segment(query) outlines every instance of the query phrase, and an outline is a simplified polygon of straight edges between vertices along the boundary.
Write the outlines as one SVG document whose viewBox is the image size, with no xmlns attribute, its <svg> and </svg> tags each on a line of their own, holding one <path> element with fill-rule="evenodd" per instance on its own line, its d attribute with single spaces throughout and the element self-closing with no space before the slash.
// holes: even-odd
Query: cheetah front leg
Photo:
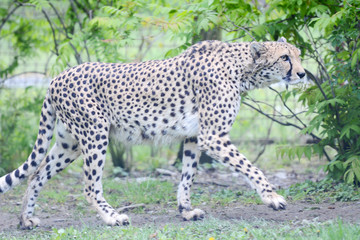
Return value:
<svg viewBox="0 0 360 240">
<path fill-rule="evenodd" d="M 129 223 L 129 219 L 127 215 L 117 213 L 115 209 L 109 204 L 103 196 L 102 179 L 103 172 L 106 156 L 106 151 L 108 143 L 109 125 L 105 119 L 101 122 L 97 119 L 97 127 L 86 129 L 87 135 L 92 137 L 81 139 L 81 145 L 84 158 L 84 166 L 83 164 L 85 185 L 84 192 L 87 201 L 93 205 L 100 216 L 107 225 L 113 226 L 128 225 Z"/>
<path fill-rule="evenodd" d="M 286 205 L 287 205 L 285 199 L 280 195 L 279 195 L 273 190 L 271 185 L 261 170 L 253 166 L 249 160 L 237 150 L 237 149 L 230 141 L 228 135 L 220 137 L 214 135 L 210 137 L 204 137 L 202 136 L 198 139 L 205 139 L 199 143 L 200 149 L 205 151 L 210 156 L 221 161 L 225 165 L 230 166 L 234 171 L 243 173 L 250 181 L 255 188 L 257 192 L 260 196 L 263 202 L 268 206 L 273 208 L 274 210 L 285 209 Z"/>
<path fill-rule="evenodd" d="M 191 205 L 190 194 L 191 187 L 193 183 L 195 174 L 196 174 L 198 162 L 199 162 L 200 152 L 197 145 L 197 138 L 189 138 L 184 141 L 184 146 L 182 164 L 182 172 L 181 181 L 178 187 L 178 193 L 177 197 L 178 203 L 178 208 L 184 220 L 188 221 L 193 220 L 195 221 L 204 218 L 204 212 L 199 209 L 192 209 Z"/>
</svg>

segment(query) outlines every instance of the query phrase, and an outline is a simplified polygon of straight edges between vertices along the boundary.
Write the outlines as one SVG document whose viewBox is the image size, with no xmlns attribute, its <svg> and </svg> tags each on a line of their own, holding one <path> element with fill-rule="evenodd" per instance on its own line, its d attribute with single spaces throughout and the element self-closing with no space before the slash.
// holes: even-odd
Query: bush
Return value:
<svg viewBox="0 0 360 240">
<path fill-rule="evenodd" d="M 301 101 L 309 107 L 309 113 L 315 113 L 315 116 L 308 126 L 304 131 L 308 133 L 318 129 L 320 132 L 321 141 L 313 146 L 315 152 L 322 154 L 326 146 L 328 146 L 336 150 L 336 157 L 330 161 L 325 168 L 331 177 L 338 179 L 343 179 L 349 183 L 360 183 L 360 62 L 360 30 L 359 25 L 360 5 L 360 1 L 348 1 L 336 7 L 330 8 L 323 12 L 323 17 L 316 20 L 313 28 L 321 33 L 321 39 L 317 39 L 318 43 L 323 42 L 327 42 L 327 47 L 322 55 L 316 55 L 319 62 L 319 78 L 309 75 L 316 83 L 316 86 L 310 88 L 303 92 L 299 99 Z"/>
</svg>

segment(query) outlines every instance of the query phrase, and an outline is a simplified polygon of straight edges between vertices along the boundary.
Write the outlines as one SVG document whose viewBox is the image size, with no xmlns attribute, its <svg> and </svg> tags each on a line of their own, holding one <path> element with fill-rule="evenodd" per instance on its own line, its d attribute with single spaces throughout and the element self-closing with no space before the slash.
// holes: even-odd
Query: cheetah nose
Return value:
<svg viewBox="0 0 360 240">
<path fill-rule="evenodd" d="M 306 73 L 304 72 L 298 72 L 297 74 L 300 78 L 301 80 L 301 78 L 305 77 Z"/>
</svg>

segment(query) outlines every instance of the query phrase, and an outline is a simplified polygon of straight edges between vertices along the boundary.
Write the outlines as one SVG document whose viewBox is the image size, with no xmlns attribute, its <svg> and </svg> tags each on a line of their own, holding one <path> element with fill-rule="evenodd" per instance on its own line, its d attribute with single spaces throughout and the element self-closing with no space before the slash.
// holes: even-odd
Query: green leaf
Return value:
<svg viewBox="0 0 360 240">
<path fill-rule="evenodd" d="M 356 64 L 357 65 L 360 54 L 360 49 L 358 49 L 354 51 L 353 56 L 351 62 L 351 68 L 354 69 L 355 69 Z"/>
<path fill-rule="evenodd" d="M 356 177 L 358 182 L 360 182 L 360 157 L 358 156 L 353 156 L 354 160 L 353 158 L 352 164 L 352 168 Z"/>
<path fill-rule="evenodd" d="M 299 160 L 300 160 L 304 152 L 304 148 L 301 146 L 296 146 L 295 149 L 295 153 Z"/>
<path fill-rule="evenodd" d="M 358 134 L 360 134 L 360 127 L 358 125 L 352 124 L 347 124 L 349 125 L 345 125 L 345 126 L 341 131 L 340 138 L 341 140 L 344 136 L 344 135 L 348 138 L 350 138 L 350 130 L 352 130 L 356 132 Z"/>
<path fill-rule="evenodd" d="M 352 184 L 354 181 L 354 174 L 353 170 L 349 169 L 349 170 L 345 172 L 344 177 L 344 179 L 347 183 Z"/>
<path fill-rule="evenodd" d="M 323 5 L 316 5 L 316 6 L 311 8 L 309 11 L 309 13 L 314 13 L 318 15 L 320 15 L 327 12 L 329 8 L 327 6 Z"/>
<path fill-rule="evenodd" d="M 348 59 L 350 54 L 349 51 L 341 51 L 343 52 L 339 52 L 336 56 L 338 57 L 336 58 L 343 59 Z"/>
<path fill-rule="evenodd" d="M 41 10 L 44 8 L 50 7 L 49 2 L 45 0 L 30 0 L 30 4 L 36 5 L 35 6 L 36 10 L 42 11 Z"/>
<path fill-rule="evenodd" d="M 310 146 L 306 146 L 304 149 L 304 153 L 306 157 L 310 160 L 311 160 L 312 152 L 312 150 Z"/>
</svg>

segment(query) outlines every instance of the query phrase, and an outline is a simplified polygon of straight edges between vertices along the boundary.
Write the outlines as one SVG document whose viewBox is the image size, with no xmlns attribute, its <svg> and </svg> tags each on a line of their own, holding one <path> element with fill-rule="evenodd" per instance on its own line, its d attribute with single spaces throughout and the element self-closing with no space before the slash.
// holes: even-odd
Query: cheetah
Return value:
<svg viewBox="0 0 360 240">
<path fill-rule="evenodd" d="M 293 84 L 304 81 L 305 73 L 300 61 L 300 50 L 282 38 L 276 42 L 241 42 L 233 43 L 217 41 L 204 41 L 190 47 L 180 55 L 164 60 L 155 60 L 133 63 L 104 63 L 94 62 L 84 63 L 66 70 L 51 81 L 42 106 L 38 135 L 30 156 L 20 167 L 0 178 L 0 193 L 4 193 L 29 176 L 28 187 L 24 196 L 20 224 L 22 229 L 30 229 L 39 225 L 40 220 L 33 215 L 36 200 L 44 184 L 56 174 L 65 168 L 81 155 L 83 156 L 84 193 L 88 202 L 94 207 L 105 223 L 112 226 L 129 224 L 128 215 L 117 213 L 107 202 L 103 196 L 102 179 L 105 157 L 110 138 L 114 138 L 126 145 L 143 144 L 152 144 L 157 145 L 179 141 L 184 141 L 181 181 L 178 188 L 177 199 L 179 212 L 184 220 L 198 220 L 204 217 L 204 211 L 191 207 L 190 192 L 197 169 L 200 153 L 205 152 L 210 156 L 235 171 L 244 174 L 254 187 L 264 203 L 275 210 L 286 208 L 286 200 L 274 191 L 264 174 L 249 161 L 230 141 L 229 133 L 240 106 L 241 94 L 255 88 L 265 87 L 278 82 Z M 47 155 L 54 130 L 56 124 L 56 141 Z"/>
</svg>

